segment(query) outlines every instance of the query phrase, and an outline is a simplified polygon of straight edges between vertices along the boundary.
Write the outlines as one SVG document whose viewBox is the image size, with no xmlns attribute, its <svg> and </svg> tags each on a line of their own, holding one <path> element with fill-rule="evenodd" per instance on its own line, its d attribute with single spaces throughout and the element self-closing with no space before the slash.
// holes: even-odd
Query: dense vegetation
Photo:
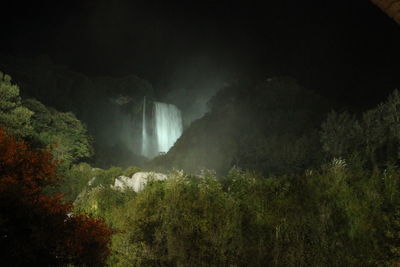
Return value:
<svg viewBox="0 0 400 267">
<path fill-rule="evenodd" d="M 269 78 L 259 83 L 253 82 L 238 82 L 220 90 L 210 101 L 210 111 L 207 115 L 193 123 L 183 134 L 169 153 L 156 159 L 151 167 L 156 168 L 162 166 L 169 168 L 173 167 L 196 173 L 203 168 L 216 170 L 218 174 L 224 175 L 234 166 L 259 172 L 263 174 L 281 174 L 300 171 L 310 167 L 318 166 L 321 162 L 322 158 L 318 133 L 319 127 L 329 107 L 329 103 L 317 95 L 304 89 L 293 79 L 286 77 Z"/>
<path fill-rule="evenodd" d="M 282 169 L 267 169 L 269 165 L 240 166 L 250 171 L 233 168 L 227 174 L 217 177 L 214 173 L 204 172 L 199 176 L 188 175 L 182 172 L 172 172 L 167 181 L 153 183 L 139 193 L 116 191 L 108 187 L 92 187 L 76 204 L 76 208 L 105 218 L 109 224 L 123 230 L 120 234 L 114 235 L 112 245 L 113 255 L 108 259 L 111 266 L 318 266 L 391 266 L 399 263 L 399 188 L 398 149 L 399 145 L 398 124 L 400 96 L 396 90 L 385 102 L 361 115 L 330 112 L 318 132 L 313 132 L 305 139 L 315 147 L 299 150 L 309 159 L 315 157 L 311 164 L 288 166 L 288 159 L 283 162 L 272 154 L 270 161 Z M 291 141 L 288 145 L 290 150 L 273 151 L 270 146 L 257 148 L 290 157 L 299 153 Z M 282 122 L 270 135 L 264 132 L 265 139 L 282 129 L 295 131 L 295 126 Z M 205 118 L 191 126 L 188 131 L 206 131 L 200 127 Z M 292 114 L 301 129 L 313 129 L 304 127 L 305 120 L 299 121 L 301 114 Z M 272 173 L 280 171 L 278 176 L 256 174 L 261 170 Z M 228 104 L 222 102 L 216 106 L 221 109 L 228 108 Z M 226 127 L 220 125 L 215 131 L 226 131 Z M 227 117 L 221 115 L 220 122 L 225 124 Z M 214 149 L 208 155 L 215 160 Z M 256 118 L 257 123 L 264 119 L 261 115 Z M 278 135 L 275 140 L 287 140 Z M 309 155 L 310 149 L 319 154 Z M 177 153 L 179 142 L 172 152 Z M 238 106 L 231 104 L 232 112 Z M 272 129 L 268 123 L 264 130 Z M 270 105 L 265 101 L 265 109 Z M 261 155 L 250 154 L 256 158 Z M 312 103 L 305 103 L 305 108 Z M 265 169 L 256 169 L 261 166 Z"/>
<path fill-rule="evenodd" d="M 29 140 L 38 147 L 45 147 L 54 146 L 52 150 L 54 157 L 67 165 L 74 163 L 82 159 L 90 157 L 92 153 L 91 141 L 87 134 L 86 128 L 71 112 L 60 112 L 52 108 L 48 108 L 38 101 L 34 99 L 29 99 L 21 100 L 19 87 L 11 82 L 11 77 L 0 72 L 0 124 L 6 126 L 8 131 L 19 137 Z"/>
<path fill-rule="evenodd" d="M 93 152 L 86 128 L 72 113 L 56 111 L 33 99 L 21 99 L 18 86 L 13 85 L 9 76 L 1 74 L 0 85 L 0 123 L 8 132 L 0 134 L 1 243 L 7 248 L 6 255 L 19 264 L 17 260 L 37 262 L 43 266 L 67 264 L 97 266 L 106 262 L 111 266 L 393 266 L 400 263 L 400 152 L 400 94 L 396 91 L 382 104 L 361 114 L 330 112 L 324 100 L 300 87 L 294 80 L 287 78 L 276 78 L 257 83 L 238 83 L 221 90 L 210 102 L 211 110 L 206 116 L 192 124 L 169 153 L 154 160 L 149 166 L 154 169 L 182 168 L 187 171 L 170 171 L 166 181 L 153 181 L 140 192 L 116 189 L 112 186 L 119 175 L 130 176 L 141 169 L 135 167 L 100 169 L 84 162 Z M 86 244 L 98 244 L 95 250 L 87 250 Z M 55 187 L 51 177 L 62 176 Z M 66 195 L 63 199 L 54 196 L 56 192 Z M 101 220 L 114 230 L 113 236 Z M 10 134 L 26 140 L 17 142 Z M 54 225 L 54 232 L 49 232 L 49 225 Z M 217 171 L 206 171 L 203 167 Z"/>
<path fill-rule="evenodd" d="M 399 171 L 394 167 L 381 172 L 355 172 L 342 161 L 336 159 L 319 171 L 310 171 L 303 175 L 282 177 L 259 177 L 251 173 L 233 169 L 221 183 L 212 173 L 206 173 L 201 177 L 189 176 L 179 172 L 172 173 L 167 181 L 154 182 L 137 195 L 128 192 L 122 193 L 106 187 L 95 187 L 77 204 L 76 208 L 105 218 L 108 223 L 124 231 L 113 236 L 112 249 L 113 253 L 109 260 L 110 266 L 362 266 L 391 265 L 398 262 L 399 206 Z"/>
<path fill-rule="evenodd" d="M 16 80 L 22 95 L 25 99 L 32 98 L 39 100 L 47 107 L 52 107 L 64 113 L 73 113 L 75 119 L 77 118 L 86 125 L 87 131 L 93 138 L 92 146 L 95 153 L 90 161 L 97 166 L 107 168 L 113 166 L 121 166 L 126 167 L 133 163 L 139 164 L 145 159 L 140 156 L 140 143 L 131 140 L 140 140 L 141 128 L 131 123 L 137 115 L 141 119 L 141 108 L 144 95 L 149 99 L 154 97 L 154 91 L 150 83 L 134 75 L 117 78 L 109 77 L 88 77 L 80 73 L 71 70 L 64 66 L 56 65 L 46 56 L 38 56 L 34 58 L 16 57 L 5 55 L 0 55 L 0 70 L 6 70 Z M 34 103 L 30 103 L 32 108 L 43 109 Z"/>
<path fill-rule="evenodd" d="M 72 208 L 70 204 L 65 204 L 62 200 L 62 196 L 45 193 L 45 187 L 56 182 L 57 174 L 56 164 L 50 152 L 30 148 L 25 142 L 6 133 L 0 127 L 0 242 L 2 262 L 8 266 L 66 266 L 70 264 L 77 266 L 103 266 L 110 252 L 109 245 L 112 232 L 104 223 L 102 219 L 91 217 L 85 214 L 72 213 Z"/>
</svg>

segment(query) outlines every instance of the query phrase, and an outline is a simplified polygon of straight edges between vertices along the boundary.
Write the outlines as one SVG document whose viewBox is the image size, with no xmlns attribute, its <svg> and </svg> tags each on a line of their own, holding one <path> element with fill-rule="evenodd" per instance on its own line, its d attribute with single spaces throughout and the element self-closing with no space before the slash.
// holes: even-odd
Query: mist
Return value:
<svg viewBox="0 0 400 267">
<path fill-rule="evenodd" d="M 187 128 L 193 121 L 202 117 L 205 113 L 209 111 L 209 107 L 208 102 L 216 93 L 232 80 L 233 74 L 233 70 L 228 70 L 210 58 L 203 56 L 197 56 L 180 63 L 176 68 L 169 80 L 165 91 L 168 92 L 161 96 L 162 101 L 174 104 L 183 112 L 184 127 Z"/>
</svg>

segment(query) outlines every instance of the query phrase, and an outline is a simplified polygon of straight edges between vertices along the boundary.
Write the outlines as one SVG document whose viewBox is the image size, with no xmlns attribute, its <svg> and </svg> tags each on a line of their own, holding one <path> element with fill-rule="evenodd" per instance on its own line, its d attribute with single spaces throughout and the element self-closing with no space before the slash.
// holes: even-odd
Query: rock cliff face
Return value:
<svg viewBox="0 0 400 267">
<path fill-rule="evenodd" d="M 114 184 L 114 188 L 121 190 L 128 189 L 128 188 L 133 190 L 137 192 L 141 191 L 149 181 L 153 180 L 154 181 L 163 180 L 168 179 L 166 175 L 161 173 L 147 172 L 137 172 L 131 177 L 124 176 L 120 176 L 116 179 Z"/>
<path fill-rule="evenodd" d="M 399 24 L 400 24 L 400 0 L 371 0 L 372 2 L 378 6 L 387 14 L 391 17 Z"/>
</svg>

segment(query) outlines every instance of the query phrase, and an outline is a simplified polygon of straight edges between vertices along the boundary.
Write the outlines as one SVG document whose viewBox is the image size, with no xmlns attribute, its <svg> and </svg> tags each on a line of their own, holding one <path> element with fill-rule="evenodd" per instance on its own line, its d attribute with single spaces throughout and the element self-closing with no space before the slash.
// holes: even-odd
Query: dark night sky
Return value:
<svg viewBox="0 0 400 267">
<path fill-rule="evenodd" d="M 194 87 L 198 84 L 207 84 L 206 80 L 227 80 L 248 76 L 264 77 L 279 74 L 294 76 L 306 87 L 355 105 L 366 106 L 379 102 L 392 90 L 400 87 L 399 65 L 400 61 L 400 28 L 368 0 L 304 1 L 286 0 L 264 1 L 167 1 L 92 0 L 76 1 L 30 1 L 36 4 L 31 6 L 13 0 L 6 4 L 2 3 L 0 52 L 28 56 L 48 53 L 55 63 L 66 65 L 72 69 L 90 75 L 118 76 L 133 73 L 148 80 L 160 89 L 176 86 Z"/>
</svg>

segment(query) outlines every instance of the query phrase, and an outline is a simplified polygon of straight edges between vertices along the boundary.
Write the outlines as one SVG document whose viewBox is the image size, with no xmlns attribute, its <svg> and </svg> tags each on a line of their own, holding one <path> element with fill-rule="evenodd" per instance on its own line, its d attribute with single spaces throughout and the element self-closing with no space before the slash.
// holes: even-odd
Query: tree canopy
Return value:
<svg viewBox="0 0 400 267">
<path fill-rule="evenodd" d="M 0 72 L 0 125 L 4 126 L 10 133 L 30 141 L 30 143 L 39 147 L 52 147 L 53 156 L 67 165 L 92 156 L 93 151 L 91 138 L 88 136 L 86 126 L 76 118 L 74 114 L 70 112 L 60 112 L 53 108 L 47 107 L 40 102 L 34 99 L 21 99 L 19 87 L 11 82 L 11 77 Z"/>
<path fill-rule="evenodd" d="M 46 195 L 43 187 L 57 182 L 57 166 L 50 152 L 32 149 L 22 140 L 6 133 L 3 128 L 0 128 L 0 243 L 3 262 L 11 263 L 15 266 L 61 266 L 70 264 L 92 266 L 102 266 L 110 252 L 109 247 L 112 231 L 105 225 L 101 219 L 96 219 L 84 214 L 77 214 L 71 213 L 72 205 L 63 203 L 61 195 Z"/>
<path fill-rule="evenodd" d="M 11 83 L 11 77 L 8 75 L 0 72 L 0 125 L 5 125 L 15 134 L 19 136 L 24 137 L 29 135 L 33 133 L 33 128 L 30 120 L 33 113 L 32 111 L 22 105 L 21 100 L 19 87 L 16 85 Z"/>
</svg>

